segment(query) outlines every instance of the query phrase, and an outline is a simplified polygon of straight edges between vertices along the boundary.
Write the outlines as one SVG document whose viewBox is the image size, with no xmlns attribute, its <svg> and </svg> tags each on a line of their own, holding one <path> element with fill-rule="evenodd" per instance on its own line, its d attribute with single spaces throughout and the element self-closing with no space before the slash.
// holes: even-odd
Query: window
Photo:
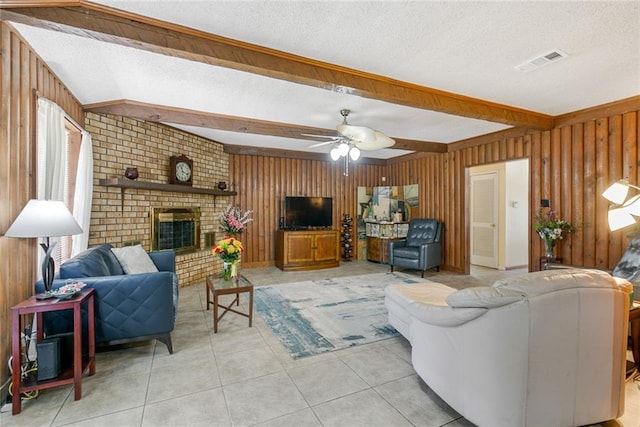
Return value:
<svg viewBox="0 0 640 427">
<path fill-rule="evenodd" d="M 38 98 L 37 141 L 37 199 L 63 201 L 72 213 L 84 232 L 80 239 L 75 236 L 52 237 L 52 243 L 57 242 L 52 255 L 57 267 L 76 253 L 86 248 L 90 215 L 92 184 L 92 160 L 91 139 L 88 133 L 80 128 L 72 119 L 68 118 L 62 109 L 54 103 L 43 98 Z"/>
<path fill-rule="evenodd" d="M 66 138 L 65 143 L 66 161 L 64 175 L 63 201 L 70 211 L 74 213 L 74 200 L 76 188 L 76 179 L 78 167 L 80 148 L 82 140 L 82 133 L 67 119 L 65 119 L 65 128 Z M 55 250 L 52 254 L 57 270 L 62 262 L 72 257 L 73 241 L 73 236 L 64 236 L 59 238 L 59 241 Z"/>
</svg>

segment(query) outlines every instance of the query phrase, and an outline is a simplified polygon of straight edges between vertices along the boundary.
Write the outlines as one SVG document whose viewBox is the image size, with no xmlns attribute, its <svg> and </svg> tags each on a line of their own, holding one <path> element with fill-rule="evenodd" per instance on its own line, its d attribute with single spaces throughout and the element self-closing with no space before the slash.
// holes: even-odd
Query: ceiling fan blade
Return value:
<svg viewBox="0 0 640 427">
<path fill-rule="evenodd" d="M 374 142 L 376 139 L 375 132 L 373 129 L 363 126 L 359 126 L 351 125 L 343 123 L 337 126 L 336 128 L 340 134 L 344 135 L 346 138 L 357 141 L 368 142 Z"/>
<path fill-rule="evenodd" d="M 388 148 L 394 145 L 395 141 L 381 132 L 377 131 L 374 131 L 375 140 L 371 141 L 360 141 L 354 140 L 354 144 L 361 150 L 367 151 Z"/>
<path fill-rule="evenodd" d="M 314 144 L 307 147 L 308 148 L 313 148 L 322 146 L 335 143 L 335 141 L 333 140 L 329 141 L 327 141 Z"/>
<path fill-rule="evenodd" d="M 339 137 L 337 135 L 331 136 L 327 135 L 309 134 L 300 134 L 303 136 L 314 137 L 318 138 L 322 138 L 335 139 Z"/>
</svg>

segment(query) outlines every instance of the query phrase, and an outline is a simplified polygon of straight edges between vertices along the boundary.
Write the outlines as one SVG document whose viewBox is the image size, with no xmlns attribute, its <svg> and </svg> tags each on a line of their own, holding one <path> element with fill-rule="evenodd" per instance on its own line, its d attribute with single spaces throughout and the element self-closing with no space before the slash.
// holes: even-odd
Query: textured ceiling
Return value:
<svg viewBox="0 0 640 427">
<path fill-rule="evenodd" d="M 418 85 L 553 116 L 575 111 L 640 94 L 640 2 L 545 2 L 322 1 L 101 1 L 96 3 L 269 48 Z M 354 95 L 349 88 L 321 88 L 190 60 L 16 23 L 17 29 L 84 105 L 123 99 L 224 115 L 330 129 L 341 121 L 340 108 L 351 108 L 349 123 L 373 127 L 395 138 L 448 143 L 509 128 L 506 124 L 441 113 Z M 178 124 L 174 126 L 229 144 L 327 153 L 330 147 L 308 148 L 312 141 L 226 131 Z M 569 54 L 567 58 L 527 73 L 514 69 L 518 64 L 557 48 Z M 388 149 L 362 153 L 367 157 L 388 158 L 404 154 L 406 150 Z"/>
</svg>

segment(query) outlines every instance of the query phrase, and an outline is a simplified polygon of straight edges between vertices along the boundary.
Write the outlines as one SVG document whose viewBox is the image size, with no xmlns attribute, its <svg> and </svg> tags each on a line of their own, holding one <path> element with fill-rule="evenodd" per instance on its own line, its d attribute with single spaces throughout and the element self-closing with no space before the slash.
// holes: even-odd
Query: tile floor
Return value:
<svg viewBox="0 0 640 427">
<path fill-rule="evenodd" d="M 291 359 L 258 314 L 254 313 L 254 327 L 248 328 L 246 318 L 228 313 L 222 320 L 217 334 L 212 333 L 212 311 L 206 311 L 205 283 L 181 289 L 178 322 L 172 335 L 175 352 L 170 356 L 163 344 L 153 342 L 98 354 L 96 376 L 83 378 L 83 399 L 74 402 L 72 386 L 43 391 L 37 399 L 25 401 L 21 415 L 11 416 L 9 404 L 4 406 L 0 415 L 0 426 L 219 426 L 435 426 L 462 427 L 472 425 L 449 407 L 417 377 L 410 364 L 410 347 L 402 337 L 298 360 Z M 341 264 L 339 268 L 306 272 L 282 272 L 275 268 L 244 269 L 243 273 L 256 285 L 301 281 L 314 278 L 388 271 L 388 267 L 362 261 Z M 637 383 L 628 382 L 627 387 L 627 411 L 622 419 L 605 423 L 606 427 L 636 427 L 640 425 L 640 394 Z M 524 270 L 504 272 L 474 267 L 472 277 L 488 284 L 507 274 L 520 274 Z"/>
</svg>

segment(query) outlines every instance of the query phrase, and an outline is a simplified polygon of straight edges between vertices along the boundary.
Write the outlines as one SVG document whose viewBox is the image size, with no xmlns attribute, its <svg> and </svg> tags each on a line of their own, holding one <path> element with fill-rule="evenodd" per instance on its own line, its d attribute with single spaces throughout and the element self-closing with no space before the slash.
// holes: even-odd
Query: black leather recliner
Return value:
<svg viewBox="0 0 640 427">
<path fill-rule="evenodd" d="M 389 262 L 392 273 L 395 266 L 400 267 L 421 270 L 421 277 L 424 277 L 424 272 L 429 269 L 436 268 L 438 272 L 442 256 L 442 248 L 441 241 L 443 224 L 434 219 L 416 218 L 410 221 L 406 239 L 389 242 Z"/>
</svg>

